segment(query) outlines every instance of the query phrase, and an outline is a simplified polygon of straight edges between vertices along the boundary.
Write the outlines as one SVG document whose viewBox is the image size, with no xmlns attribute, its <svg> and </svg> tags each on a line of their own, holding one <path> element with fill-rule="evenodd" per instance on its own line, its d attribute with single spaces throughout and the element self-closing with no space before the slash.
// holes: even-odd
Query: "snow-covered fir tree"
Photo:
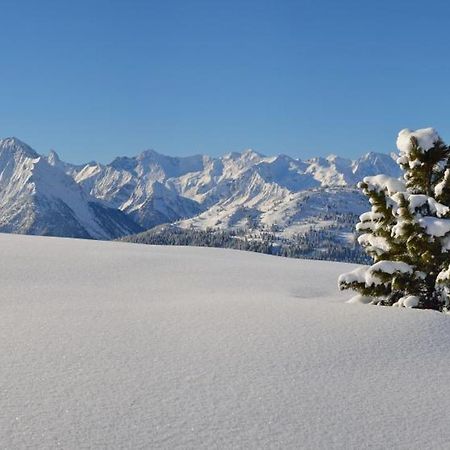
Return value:
<svg viewBox="0 0 450 450">
<path fill-rule="evenodd" d="M 406 129 L 399 132 L 397 146 L 400 153 L 397 161 L 404 173 L 403 180 L 380 175 L 365 178 L 359 185 L 371 203 L 371 210 L 361 215 L 356 229 L 361 233 L 358 240 L 373 261 L 372 266 L 364 266 L 338 277 L 340 289 L 351 289 L 359 293 L 350 301 L 385 305 L 413 307 L 445 311 L 449 309 L 450 299 L 450 147 L 446 146 L 432 127 L 413 131 Z"/>
</svg>

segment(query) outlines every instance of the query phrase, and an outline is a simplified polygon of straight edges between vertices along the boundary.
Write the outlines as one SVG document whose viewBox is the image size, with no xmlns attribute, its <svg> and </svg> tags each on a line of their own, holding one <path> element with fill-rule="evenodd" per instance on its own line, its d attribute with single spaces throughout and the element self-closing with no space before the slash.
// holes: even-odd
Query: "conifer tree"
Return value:
<svg viewBox="0 0 450 450">
<path fill-rule="evenodd" d="M 371 211 L 361 215 L 356 229 L 361 233 L 358 241 L 373 261 L 372 266 L 365 266 L 343 275 L 339 279 L 340 289 L 351 289 L 359 293 L 350 301 L 377 304 L 444 310 L 448 309 L 450 294 L 450 148 L 444 144 L 434 129 L 427 128 L 415 131 L 404 129 L 398 135 L 397 144 L 400 154 L 397 161 L 404 173 L 403 180 L 398 180 L 382 175 L 365 178 L 359 185 L 371 204 Z"/>
</svg>

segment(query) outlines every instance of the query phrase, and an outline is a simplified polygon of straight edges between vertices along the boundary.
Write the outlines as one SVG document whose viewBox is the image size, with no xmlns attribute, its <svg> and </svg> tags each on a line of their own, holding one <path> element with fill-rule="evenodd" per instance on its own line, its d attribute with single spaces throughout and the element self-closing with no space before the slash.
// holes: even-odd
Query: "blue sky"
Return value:
<svg viewBox="0 0 450 450">
<path fill-rule="evenodd" d="M 117 155 L 135 154 L 148 147 L 173 156 L 205 152 L 214 155 L 250 147 L 267 154 L 282 153 L 304 158 L 332 153 L 353 158 L 369 150 L 389 152 L 395 148 L 395 138 L 399 129 L 435 126 L 444 138 L 450 141 L 450 75 L 449 2 L 382 1 L 258 0 L 223 1 L 177 0 L 76 0 L 0 0 L 0 136 L 17 136 L 42 153 L 55 148 L 64 159 L 75 162 L 90 160 L 108 161 Z"/>
</svg>

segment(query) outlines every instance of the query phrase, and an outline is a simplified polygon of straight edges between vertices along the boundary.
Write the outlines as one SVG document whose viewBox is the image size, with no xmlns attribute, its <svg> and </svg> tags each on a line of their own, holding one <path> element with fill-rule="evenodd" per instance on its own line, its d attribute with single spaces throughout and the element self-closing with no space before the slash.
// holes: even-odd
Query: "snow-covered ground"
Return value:
<svg viewBox="0 0 450 450">
<path fill-rule="evenodd" d="M 351 295 L 337 292 L 337 276 L 353 267 L 344 264 L 288 259 L 228 250 L 184 247 L 156 247 L 119 243 L 5 235 L 0 235 L 0 447 L 10 449 L 94 448 L 99 449 L 238 449 L 334 449 L 394 448 L 411 449 L 450 448 L 449 344 L 450 340 L 450 317 L 434 312 L 346 304 L 343 300 Z"/>
</svg>

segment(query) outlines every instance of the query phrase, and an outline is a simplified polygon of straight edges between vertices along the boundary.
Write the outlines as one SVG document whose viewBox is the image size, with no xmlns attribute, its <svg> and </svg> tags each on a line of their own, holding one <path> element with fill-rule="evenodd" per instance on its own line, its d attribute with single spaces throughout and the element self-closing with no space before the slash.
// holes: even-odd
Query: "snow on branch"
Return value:
<svg viewBox="0 0 450 450">
<path fill-rule="evenodd" d="M 390 261 L 382 260 L 370 266 L 365 266 L 357 268 L 350 272 L 340 275 L 338 281 L 339 285 L 350 285 L 356 283 L 364 284 L 368 286 L 383 284 L 383 282 L 379 276 L 380 273 L 393 274 L 397 273 L 408 274 L 413 274 L 413 267 L 405 262 L 399 261 Z"/>
<path fill-rule="evenodd" d="M 422 151 L 426 151 L 432 148 L 440 139 L 438 134 L 435 129 L 430 127 L 416 130 L 404 129 L 399 132 L 398 137 L 396 143 L 401 155 L 407 156 L 412 151 L 413 147 L 413 138 L 417 141 L 417 145 L 421 148 Z"/>
<path fill-rule="evenodd" d="M 374 176 L 369 176 L 364 178 L 363 181 L 367 186 L 367 191 L 382 192 L 386 192 L 390 195 L 407 190 L 406 189 L 405 184 L 402 180 L 384 175 L 378 175 Z"/>
<path fill-rule="evenodd" d="M 436 237 L 442 237 L 446 235 L 446 234 L 450 232 L 450 219 L 443 219 L 430 216 L 426 216 L 418 219 L 418 223 L 424 228 L 429 235 Z"/>
</svg>

